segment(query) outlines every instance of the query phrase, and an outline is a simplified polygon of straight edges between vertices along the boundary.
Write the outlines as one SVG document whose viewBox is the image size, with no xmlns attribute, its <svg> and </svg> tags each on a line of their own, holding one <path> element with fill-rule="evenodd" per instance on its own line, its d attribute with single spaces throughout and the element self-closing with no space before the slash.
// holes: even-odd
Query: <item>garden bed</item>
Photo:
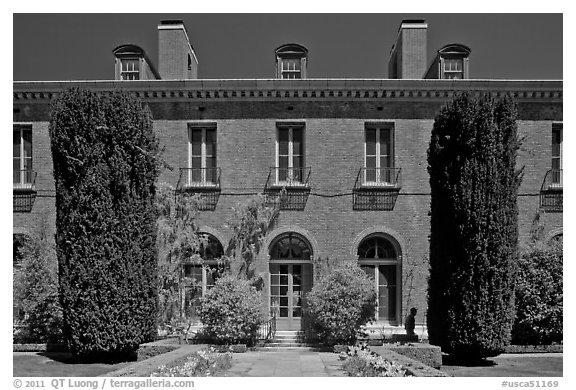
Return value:
<svg viewBox="0 0 576 390">
<path fill-rule="evenodd" d="M 387 346 L 379 347 L 369 347 L 374 352 L 386 359 L 401 365 L 403 369 L 406 369 L 407 374 L 418 377 L 445 377 L 450 376 L 443 372 L 422 362 L 400 354 L 394 351 Z"/>
</svg>

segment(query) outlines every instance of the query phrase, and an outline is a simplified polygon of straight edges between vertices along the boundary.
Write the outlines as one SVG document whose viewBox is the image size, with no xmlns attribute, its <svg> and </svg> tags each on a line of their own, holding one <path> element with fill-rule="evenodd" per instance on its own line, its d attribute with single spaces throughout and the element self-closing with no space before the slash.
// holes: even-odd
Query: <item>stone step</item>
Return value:
<svg viewBox="0 0 576 390">
<path fill-rule="evenodd" d="M 271 343 L 282 344 L 288 344 L 299 343 L 303 343 L 304 340 L 296 339 L 274 339 L 270 340 Z"/>
<path fill-rule="evenodd" d="M 303 334 L 302 336 L 281 335 L 275 335 L 275 337 L 273 338 L 280 340 L 291 340 L 302 339 L 304 338 Z"/>
<path fill-rule="evenodd" d="M 274 352 L 293 351 L 316 351 L 315 347 L 308 346 L 304 346 L 282 347 L 275 347 L 265 346 L 258 349 L 263 352 Z"/>
<path fill-rule="evenodd" d="M 304 343 L 292 342 L 277 342 L 274 341 L 267 343 L 263 346 L 268 347 L 280 347 L 284 348 L 293 347 L 309 347 L 309 344 Z"/>
</svg>

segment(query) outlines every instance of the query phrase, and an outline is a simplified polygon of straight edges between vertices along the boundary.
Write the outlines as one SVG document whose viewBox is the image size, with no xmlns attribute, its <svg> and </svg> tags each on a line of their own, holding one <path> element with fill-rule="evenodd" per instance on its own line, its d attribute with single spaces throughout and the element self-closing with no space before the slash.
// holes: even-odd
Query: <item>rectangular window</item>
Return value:
<svg viewBox="0 0 576 390">
<path fill-rule="evenodd" d="M 281 60 L 281 79 L 301 79 L 301 58 L 286 58 Z"/>
<path fill-rule="evenodd" d="M 463 63 L 463 59 L 459 58 L 443 58 L 443 79 L 463 79 L 464 77 Z"/>
<path fill-rule="evenodd" d="M 552 186 L 557 187 L 562 187 L 563 183 L 562 176 L 562 169 L 563 139 L 563 125 L 560 123 L 556 123 L 552 125 Z"/>
<path fill-rule="evenodd" d="M 31 188 L 34 179 L 32 145 L 32 127 L 29 125 L 13 125 L 13 188 Z"/>
<path fill-rule="evenodd" d="M 189 149 L 190 153 L 189 160 L 189 164 L 188 185 L 198 185 L 209 186 L 217 184 L 217 148 L 216 127 L 205 127 L 189 126 Z"/>
<path fill-rule="evenodd" d="M 364 184 L 370 185 L 391 184 L 395 184 L 396 177 L 394 168 L 393 147 L 393 128 L 389 125 L 378 126 L 374 125 L 366 128 L 365 153 Z"/>
<path fill-rule="evenodd" d="M 277 155 L 276 184 L 280 184 L 303 183 L 305 167 L 304 164 L 304 130 L 303 126 L 278 126 L 277 149 Z"/>
<path fill-rule="evenodd" d="M 140 75 L 139 68 L 140 68 L 139 63 L 139 59 L 121 59 L 121 80 L 139 80 L 139 73 Z"/>
</svg>

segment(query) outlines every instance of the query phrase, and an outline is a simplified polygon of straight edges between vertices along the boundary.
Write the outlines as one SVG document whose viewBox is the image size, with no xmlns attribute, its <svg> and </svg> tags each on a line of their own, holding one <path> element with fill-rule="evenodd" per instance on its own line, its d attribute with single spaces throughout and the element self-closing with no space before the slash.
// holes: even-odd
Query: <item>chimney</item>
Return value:
<svg viewBox="0 0 576 390">
<path fill-rule="evenodd" d="M 391 49 L 388 67 L 388 77 L 395 79 L 422 79 L 425 75 L 427 63 L 427 23 L 421 19 L 408 19 L 401 22 L 396 42 Z"/>
<path fill-rule="evenodd" d="M 190 43 L 186 29 L 182 20 L 162 20 L 158 26 L 158 34 L 159 72 L 161 79 L 197 79 L 198 61 L 192 46 Z"/>
</svg>

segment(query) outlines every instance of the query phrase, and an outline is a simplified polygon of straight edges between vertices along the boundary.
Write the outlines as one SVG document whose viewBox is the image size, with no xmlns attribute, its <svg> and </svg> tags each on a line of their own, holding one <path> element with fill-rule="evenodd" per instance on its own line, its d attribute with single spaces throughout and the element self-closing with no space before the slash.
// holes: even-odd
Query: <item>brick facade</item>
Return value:
<svg viewBox="0 0 576 390">
<path fill-rule="evenodd" d="M 225 225 L 232 208 L 252 193 L 262 193 L 270 168 L 276 165 L 277 124 L 284 119 L 300 123 L 304 125 L 305 165 L 311 168 L 309 195 L 303 211 L 281 210 L 278 227 L 267 239 L 266 249 L 279 234 L 291 231 L 299 233 L 310 242 L 314 258 L 328 258 L 330 262 L 356 261 L 358 244 L 369 234 L 382 233 L 394 240 L 399 250 L 401 273 L 401 295 L 400 320 L 412 306 L 425 313 L 428 268 L 429 203 L 430 199 L 426 155 L 435 114 L 455 93 L 466 91 L 475 94 L 489 92 L 495 95 L 510 93 L 516 97 L 520 114 L 518 125 L 523 144 L 518 156 L 518 166 L 524 166 L 524 176 L 518 201 L 521 244 L 527 242 L 536 219 L 543 228 L 545 236 L 562 231 L 562 213 L 541 212 L 539 201 L 540 190 L 544 176 L 551 167 L 551 123 L 562 121 L 562 82 L 496 81 L 388 80 L 351 81 L 343 80 L 237 80 L 219 81 L 194 80 L 190 81 L 107 82 L 97 83 L 14 83 L 14 122 L 32 123 L 33 134 L 34 168 L 38 173 L 36 183 L 37 195 L 31 213 L 13 213 L 14 232 L 34 232 L 45 219 L 52 235 L 54 227 L 54 190 L 48 131 L 49 101 L 62 89 L 73 85 L 105 92 L 117 88 L 127 88 L 151 107 L 155 131 L 165 149 L 164 158 L 175 169 L 163 171 L 160 180 L 176 186 L 179 168 L 188 166 L 188 123 L 216 122 L 218 165 L 221 169 L 221 192 L 215 210 L 200 213 L 200 225 L 225 244 L 231 235 Z M 402 185 L 392 210 L 353 210 L 353 190 L 358 172 L 364 165 L 365 124 L 390 122 L 394 136 L 394 166 L 401 168 Z M 257 261 L 258 271 L 268 275 L 268 254 L 265 249 Z"/>
</svg>

